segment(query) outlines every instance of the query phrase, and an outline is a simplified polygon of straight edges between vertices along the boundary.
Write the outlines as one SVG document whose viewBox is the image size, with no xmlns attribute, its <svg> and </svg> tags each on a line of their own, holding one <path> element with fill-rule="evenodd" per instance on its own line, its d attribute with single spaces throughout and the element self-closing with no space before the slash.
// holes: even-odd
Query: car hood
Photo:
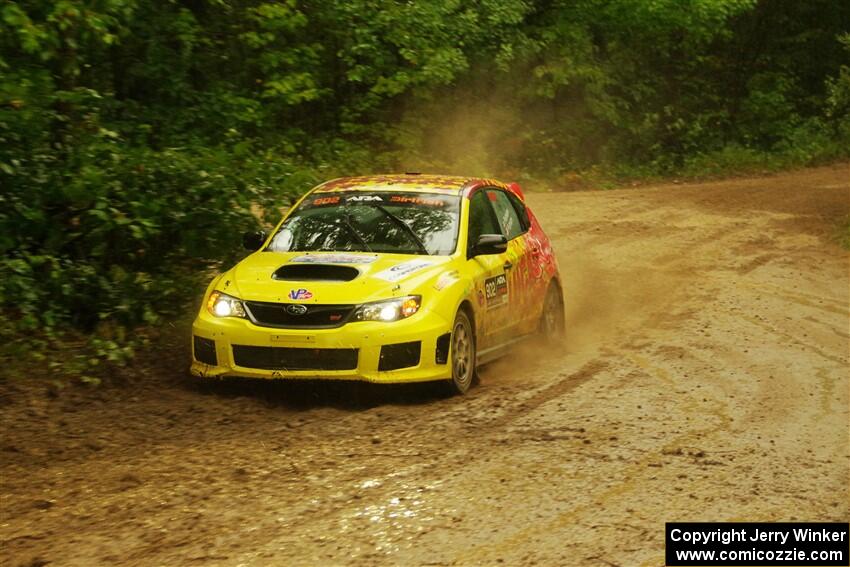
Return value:
<svg viewBox="0 0 850 567">
<path fill-rule="evenodd" d="M 218 285 L 218 289 L 246 300 L 290 303 L 353 304 L 411 294 L 441 273 L 452 259 L 447 256 L 321 252 L 282 252 L 260 251 L 249 256 L 223 275 Z"/>
</svg>

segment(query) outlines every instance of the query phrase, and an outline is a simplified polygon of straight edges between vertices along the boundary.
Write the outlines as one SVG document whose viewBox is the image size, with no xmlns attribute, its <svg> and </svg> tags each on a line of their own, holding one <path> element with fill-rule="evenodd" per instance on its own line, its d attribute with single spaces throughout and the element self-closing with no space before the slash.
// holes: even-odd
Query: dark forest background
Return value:
<svg viewBox="0 0 850 567">
<path fill-rule="evenodd" d="M 401 170 L 483 175 L 524 182 L 528 189 L 608 186 L 626 180 L 660 177 L 720 175 L 807 165 L 850 156 L 850 2 L 840 0 L 426 0 L 405 2 L 373 0 L 73 0 L 9 2 L 0 0 L 0 300 L 0 340 L 24 349 L 75 328 L 94 350 L 87 363 L 130 356 L 133 343 L 126 330 L 139 325 L 154 327 L 185 309 L 212 265 L 232 259 L 241 232 L 258 224 L 256 210 L 273 210 L 319 181 L 339 175 Z"/>
</svg>

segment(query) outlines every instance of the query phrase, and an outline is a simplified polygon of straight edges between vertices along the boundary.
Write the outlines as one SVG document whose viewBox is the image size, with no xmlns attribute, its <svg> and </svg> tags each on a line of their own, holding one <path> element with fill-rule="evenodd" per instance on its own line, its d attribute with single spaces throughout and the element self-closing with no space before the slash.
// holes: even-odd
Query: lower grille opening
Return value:
<svg viewBox="0 0 850 567">
<path fill-rule="evenodd" d="M 416 366 L 419 364 L 421 351 L 421 341 L 402 343 L 381 346 L 381 350 L 378 371 L 386 371 Z"/>
<path fill-rule="evenodd" d="M 269 347 L 233 345 L 234 363 L 240 367 L 270 370 L 352 370 L 357 368 L 358 360 L 358 349 L 330 349 L 308 348 Z"/>
<path fill-rule="evenodd" d="M 436 344 L 436 351 L 435 362 L 438 364 L 446 364 L 448 360 L 449 349 L 451 336 L 450 332 L 438 337 Z"/>
<path fill-rule="evenodd" d="M 217 359 L 215 341 L 210 339 L 194 336 L 193 339 L 193 348 L 194 358 L 200 362 L 210 365 L 215 366 L 217 365 Z"/>
</svg>

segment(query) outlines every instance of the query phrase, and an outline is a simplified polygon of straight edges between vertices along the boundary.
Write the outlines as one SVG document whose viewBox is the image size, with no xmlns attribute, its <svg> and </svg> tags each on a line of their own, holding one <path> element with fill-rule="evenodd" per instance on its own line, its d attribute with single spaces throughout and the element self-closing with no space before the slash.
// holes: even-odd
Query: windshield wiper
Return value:
<svg viewBox="0 0 850 567">
<path fill-rule="evenodd" d="M 392 221 L 404 230 L 412 239 L 415 243 L 421 254 L 430 255 L 429 251 L 422 241 L 410 226 L 398 217 L 381 205 L 374 203 L 366 203 L 370 206 L 379 210 Z"/>
<path fill-rule="evenodd" d="M 350 221 L 350 214 L 346 214 L 345 216 L 340 218 L 341 223 L 355 238 L 367 251 L 372 252 L 371 248 L 366 241 L 360 234 Z"/>
</svg>

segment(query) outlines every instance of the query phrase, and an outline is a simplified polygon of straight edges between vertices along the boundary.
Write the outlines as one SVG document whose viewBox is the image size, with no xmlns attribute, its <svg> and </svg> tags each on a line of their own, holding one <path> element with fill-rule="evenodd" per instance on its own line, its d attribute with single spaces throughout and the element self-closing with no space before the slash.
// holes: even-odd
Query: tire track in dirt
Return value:
<svg viewBox="0 0 850 567">
<path fill-rule="evenodd" d="M 766 291 L 771 295 L 781 297 L 792 302 L 819 310 L 837 314 L 844 316 L 850 316 L 850 307 L 839 300 L 826 297 L 820 297 L 808 294 L 803 294 L 783 288 L 774 284 L 764 283 L 741 282 L 741 286 L 758 291 Z"/>
<path fill-rule="evenodd" d="M 622 470 L 622 478 L 612 486 L 594 494 L 591 501 L 560 514 L 555 518 L 544 523 L 530 525 L 520 530 L 512 536 L 497 543 L 470 549 L 453 557 L 451 564 L 489 564 L 508 551 L 521 546 L 525 542 L 538 540 L 546 534 L 557 534 L 575 522 L 583 513 L 602 507 L 609 501 L 642 488 L 641 479 L 647 475 L 650 466 L 658 460 L 658 452 L 647 452 L 644 456 Z M 685 409 L 696 415 L 703 415 L 707 413 L 716 418 L 717 422 L 707 424 L 700 428 L 691 430 L 663 443 L 658 450 L 662 454 L 682 454 L 684 448 L 694 445 L 696 441 L 701 440 L 708 434 L 715 435 L 728 431 L 733 420 L 725 410 L 725 404 L 717 400 L 709 406 L 690 397 L 685 400 Z M 627 357 L 633 364 L 635 368 L 651 376 L 669 387 L 678 384 L 663 367 L 654 364 L 645 356 L 629 353 Z"/>
<path fill-rule="evenodd" d="M 550 385 L 538 390 L 529 398 L 525 399 L 506 409 L 504 413 L 485 422 L 480 428 L 490 430 L 503 427 L 510 422 L 514 421 L 535 410 L 545 403 L 569 393 L 591 380 L 599 373 L 607 369 L 609 365 L 605 359 L 595 359 L 586 363 L 576 371 L 568 375 L 562 374 L 563 378 Z"/>
<path fill-rule="evenodd" d="M 752 324 L 763 329 L 768 332 L 784 339 L 789 342 L 818 355 L 822 358 L 834 362 L 840 366 L 846 368 L 848 363 L 847 359 L 834 356 L 827 353 L 819 347 L 807 343 L 794 336 L 756 318 L 745 314 L 736 314 L 740 317 Z"/>
</svg>

